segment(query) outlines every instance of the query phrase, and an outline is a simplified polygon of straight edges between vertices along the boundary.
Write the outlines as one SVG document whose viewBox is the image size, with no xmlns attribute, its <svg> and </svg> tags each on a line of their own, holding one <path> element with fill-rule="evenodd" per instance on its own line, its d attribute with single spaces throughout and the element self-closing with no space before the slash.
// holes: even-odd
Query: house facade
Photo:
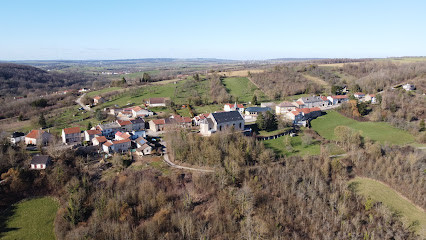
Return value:
<svg viewBox="0 0 426 240">
<path fill-rule="evenodd" d="M 377 103 L 377 99 L 375 94 L 367 94 L 364 99 L 366 101 L 371 101 L 372 104 L 376 104 Z"/>
<path fill-rule="evenodd" d="M 107 140 L 105 136 L 97 136 L 99 137 L 94 137 L 92 140 L 93 147 L 94 146 L 98 146 L 104 144 L 106 141 L 107 143 Z"/>
<path fill-rule="evenodd" d="M 125 140 L 113 141 L 109 140 L 105 143 L 103 144 L 103 148 L 102 146 L 104 152 L 108 153 L 119 152 L 117 153 L 127 152 L 131 146 L 131 140 L 129 139 L 123 139 Z"/>
<path fill-rule="evenodd" d="M 271 108 L 267 107 L 249 107 L 245 109 L 245 115 L 250 116 L 258 117 L 256 116 L 260 113 L 268 112 L 266 111 L 271 111 Z"/>
<path fill-rule="evenodd" d="M 97 137 L 102 135 L 101 131 L 97 130 L 88 130 L 84 131 L 84 141 L 86 141 L 91 142 L 94 137 Z"/>
<path fill-rule="evenodd" d="M 81 131 L 79 127 L 71 127 L 73 128 L 68 128 L 62 129 L 62 142 L 65 144 L 69 144 L 81 142 Z"/>
<path fill-rule="evenodd" d="M 347 102 L 349 99 L 347 95 L 336 95 L 334 96 L 329 96 L 327 97 L 329 101 L 330 101 L 332 105 L 334 105 L 342 103 Z"/>
<path fill-rule="evenodd" d="M 291 102 L 286 102 L 286 101 L 281 103 L 277 105 L 276 104 L 275 111 L 278 116 L 279 115 L 283 115 L 287 113 L 295 110 L 296 109 L 296 105 L 295 104 Z"/>
<path fill-rule="evenodd" d="M 16 144 L 22 141 L 25 141 L 25 134 L 22 132 L 14 132 L 10 135 L 9 140 L 11 144 Z"/>
<path fill-rule="evenodd" d="M 46 145 L 49 141 L 51 137 L 51 134 L 46 132 L 42 130 L 32 130 L 30 133 L 25 136 L 25 144 L 28 145 L 30 144 L 35 145 L 39 144 L 44 145 Z"/>
<path fill-rule="evenodd" d="M 36 155 L 38 156 L 33 156 L 33 157 L 30 164 L 30 169 L 38 170 L 42 170 L 44 169 L 51 164 L 51 160 L 49 156 L 47 155 Z"/>
<path fill-rule="evenodd" d="M 328 106 L 328 101 L 324 101 L 320 96 L 311 96 L 309 97 L 305 97 L 299 98 L 296 102 L 300 105 L 299 108 L 307 108 L 320 107 L 324 107 Z"/>
<path fill-rule="evenodd" d="M 165 126 L 166 122 L 165 124 L 165 119 L 152 119 L 154 120 L 150 120 L 149 123 L 150 130 L 152 130 L 154 132 L 164 131 Z"/>
<path fill-rule="evenodd" d="M 105 99 L 100 96 L 97 96 L 93 98 L 94 105 L 96 105 L 101 104 L 105 102 Z"/>
<path fill-rule="evenodd" d="M 149 98 L 147 102 L 145 103 L 150 107 L 165 107 L 167 102 L 167 98 L 159 97 L 161 98 Z"/>
<path fill-rule="evenodd" d="M 137 131 L 144 130 L 145 128 L 145 120 L 141 118 L 137 118 L 137 119 L 130 120 L 130 121 L 132 124 L 132 129 L 133 131 Z"/>
<path fill-rule="evenodd" d="M 235 103 L 234 104 L 230 103 L 226 103 L 224 106 L 223 110 L 227 112 L 232 111 L 239 111 L 242 115 L 244 112 L 244 106 L 243 104 L 239 104 Z"/>
<path fill-rule="evenodd" d="M 244 119 L 241 114 L 237 111 L 231 111 L 229 112 L 222 112 L 212 113 L 200 123 L 200 132 L 202 135 L 209 136 L 213 133 L 220 131 L 223 131 L 228 129 L 233 128 L 237 131 L 244 131 Z"/>
<path fill-rule="evenodd" d="M 131 121 L 129 120 L 118 120 L 116 121 L 117 123 L 120 127 L 122 131 L 128 131 L 126 132 L 132 131 L 133 127 L 133 125 Z"/>
<path fill-rule="evenodd" d="M 121 130 L 121 129 L 120 125 L 116 122 L 110 122 L 112 123 L 101 124 L 97 125 L 96 129 L 102 132 L 102 135 L 107 136 L 111 136 L 115 134 L 116 132 Z"/>
</svg>

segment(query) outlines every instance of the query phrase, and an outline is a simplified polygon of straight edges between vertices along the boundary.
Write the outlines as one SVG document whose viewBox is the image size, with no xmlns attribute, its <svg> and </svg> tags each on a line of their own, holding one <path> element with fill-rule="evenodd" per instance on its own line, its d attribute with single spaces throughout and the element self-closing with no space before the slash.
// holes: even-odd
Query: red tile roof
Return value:
<svg viewBox="0 0 426 240">
<path fill-rule="evenodd" d="M 109 147 L 113 145 L 113 142 L 112 141 L 108 141 L 103 144 L 108 147 Z"/>
<path fill-rule="evenodd" d="M 139 106 L 137 106 L 132 109 L 132 110 L 136 112 L 140 111 L 143 109 Z"/>
<path fill-rule="evenodd" d="M 374 94 L 370 94 L 370 97 L 376 97 L 376 95 Z"/>
<path fill-rule="evenodd" d="M 94 138 L 100 143 L 108 142 L 107 141 L 107 140 L 105 136 L 101 136 Z"/>
<path fill-rule="evenodd" d="M 154 124 L 159 125 L 164 125 L 165 123 L 165 119 L 153 119 L 152 122 L 153 120 Z"/>
<path fill-rule="evenodd" d="M 41 130 L 32 130 L 32 131 L 24 137 L 29 138 L 31 138 L 36 139 L 40 137 L 45 131 Z"/>
<path fill-rule="evenodd" d="M 132 141 L 128 138 L 126 139 L 114 141 L 112 141 L 113 144 L 117 144 L 129 142 Z"/>
<path fill-rule="evenodd" d="M 115 135 L 120 137 L 124 139 L 132 137 L 127 133 L 123 132 L 117 132 Z"/>
<path fill-rule="evenodd" d="M 131 121 L 127 120 L 117 120 L 117 122 L 120 126 L 124 126 L 132 124 Z"/>
<path fill-rule="evenodd" d="M 79 127 L 73 127 L 71 128 L 67 128 L 63 129 L 64 133 L 67 134 L 71 134 L 80 133 L 81 131 Z"/>
<path fill-rule="evenodd" d="M 329 101 L 328 100 L 326 96 L 321 96 L 321 99 L 325 101 Z"/>
<path fill-rule="evenodd" d="M 331 96 L 331 98 L 336 99 L 346 99 L 349 97 L 346 95 L 334 95 L 336 96 Z"/>
<path fill-rule="evenodd" d="M 101 135 L 101 131 L 97 130 L 86 130 L 86 132 L 90 135 Z"/>
<path fill-rule="evenodd" d="M 304 105 L 305 104 L 301 101 L 296 101 L 296 103 L 300 105 Z"/>
<path fill-rule="evenodd" d="M 365 94 L 361 92 L 358 92 L 354 93 L 354 95 L 365 95 Z"/>
<path fill-rule="evenodd" d="M 103 97 L 100 96 L 95 96 L 94 99 L 99 100 Z"/>
<path fill-rule="evenodd" d="M 235 104 L 231 103 L 227 103 L 224 105 L 228 105 L 230 108 L 234 108 Z M 237 108 L 244 108 L 243 104 L 237 104 Z"/>
</svg>

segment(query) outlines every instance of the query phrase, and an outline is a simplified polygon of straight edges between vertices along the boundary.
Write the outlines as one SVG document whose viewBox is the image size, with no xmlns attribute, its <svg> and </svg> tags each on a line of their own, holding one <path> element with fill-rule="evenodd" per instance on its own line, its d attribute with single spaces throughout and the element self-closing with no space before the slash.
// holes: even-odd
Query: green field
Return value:
<svg viewBox="0 0 426 240">
<path fill-rule="evenodd" d="M 54 221 L 58 207 L 58 203 L 53 199 L 49 197 L 44 197 L 23 201 L 13 206 L 11 210 L 7 211 L 4 216 L 1 216 L 1 221 L 6 219 L 5 228 L 0 230 L 0 238 L 5 240 L 12 239 L 29 239 L 33 240 L 38 239 L 55 239 L 54 232 Z"/>
<path fill-rule="evenodd" d="M 290 137 L 291 144 L 293 148 L 292 152 L 287 151 L 286 146 L 285 148 L 284 142 L 285 136 L 280 137 L 275 139 L 267 140 L 263 141 L 266 147 L 273 149 L 276 154 L 281 155 L 288 156 L 297 155 L 301 156 L 308 155 L 319 155 L 320 153 L 320 146 L 319 142 L 315 142 L 312 144 L 307 146 L 303 146 L 301 137 L 300 135 L 295 137 Z"/>
<path fill-rule="evenodd" d="M 238 98 L 239 102 L 248 102 L 252 101 L 253 96 L 256 92 L 258 98 L 258 102 L 267 100 L 266 96 L 247 78 L 245 77 L 229 77 L 231 78 L 226 78 L 222 80 L 223 83 L 226 88 L 231 95 Z"/>
<path fill-rule="evenodd" d="M 110 92 L 122 89 L 121 87 L 106 87 L 108 88 L 104 88 L 96 91 L 89 92 L 88 91 L 87 96 L 92 97 L 94 97 L 98 95 L 102 95 L 101 94 Z"/>
<path fill-rule="evenodd" d="M 335 140 L 334 131 L 335 127 L 343 125 L 359 131 L 360 131 L 361 135 L 374 141 L 378 141 L 381 143 L 400 144 L 400 145 L 414 142 L 415 139 L 414 136 L 407 132 L 396 128 L 385 122 L 360 122 L 346 117 L 342 115 L 335 111 L 328 111 L 326 115 L 319 117 L 311 122 L 312 129 L 318 132 L 323 137 L 331 140 Z"/>
<path fill-rule="evenodd" d="M 357 177 L 349 183 L 355 183 L 356 188 L 359 193 L 367 197 L 371 197 L 373 201 L 381 202 L 393 211 L 399 212 L 402 216 L 406 224 L 409 225 L 415 221 L 418 221 L 419 225 L 415 229 L 421 236 L 426 237 L 426 213 L 414 205 L 406 199 L 402 197 L 395 191 L 391 188 L 386 185 L 374 180 L 366 178 Z"/>
</svg>

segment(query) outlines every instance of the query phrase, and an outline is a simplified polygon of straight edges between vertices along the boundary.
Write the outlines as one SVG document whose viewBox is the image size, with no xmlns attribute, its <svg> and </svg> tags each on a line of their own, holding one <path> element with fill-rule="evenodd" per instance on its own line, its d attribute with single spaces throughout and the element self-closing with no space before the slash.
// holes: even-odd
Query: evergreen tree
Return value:
<svg viewBox="0 0 426 240">
<path fill-rule="evenodd" d="M 262 113 L 259 113 L 257 117 L 256 124 L 259 130 L 265 130 L 265 119 Z"/>
<path fill-rule="evenodd" d="M 424 119 L 422 119 L 419 124 L 420 129 L 419 130 L 420 132 L 425 131 L 425 124 Z"/>
<path fill-rule="evenodd" d="M 93 127 L 92 126 L 91 122 L 88 122 L 87 129 L 88 130 L 89 130 Z"/>
<path fill-rule="evenodd" d="M 275 115 L 271 111 L 267 111 L 266 114 L 265 120 L 264 121 L 265 129 L 268 131 L 272 131 L 276 130 L 278 126 L 278 122 Z"/>
<path fill-rule="evenodd" d="M 200 78 L 198 73 L 197 73 L 193 75 L 193 79 L 198 82 L 199 80 L 200 82 Z"/>
<path fill-rule="evenodd" d="M 258 105 L 258 103 L 257 96 L 255 95 L 253 95 L 252 102 L 253 105 Z"/>
<path fill-rule="evenodd" d="M 39 125 L 43 128 L 47 127 L 47 124 L 43 113 L 42 112 L 39 118 Z"/>
</svg>

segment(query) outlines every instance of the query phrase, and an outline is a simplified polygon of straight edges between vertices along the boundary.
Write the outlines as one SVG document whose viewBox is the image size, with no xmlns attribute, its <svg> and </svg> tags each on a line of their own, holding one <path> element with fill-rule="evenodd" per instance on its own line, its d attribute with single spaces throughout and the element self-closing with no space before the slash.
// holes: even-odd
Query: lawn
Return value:
<svg viewBox="0 0 426 240">
<path fill-rule="evenodd" d="M 267 140 L 263 141 L 266 147 L 273 149 L 276 154 L 281 155 L 289 156 L 294 155 L 298 155 L 302 156 L 307 155 L 319 155 L 320 153 L 320 146 L 319 142 L 315 142 L 312 144 L 307 146 L 303 146 L 301 137 L 300 135 L 295 137 L 290 137 L 291 144 L 293 148 L 292 152 L 287 151 L 287 150 L 284 144 L 284 140 L 286 136 L 283 136 L 275 139 Z"/>
<path fill-rule="evenodd" d="M 415 138 L 409 133 L 400 129 L 398 129 L 385 122 L 360 122 L 346 117 L 342 115 L 335 111 L 328 111 L 326 115 L 319 117 L 311 122 L 312 129 L 318 132 L 323 137 L 331 140 L 335 139 L 334 133 L 334 129 L 338 126 L 347 126 L 355 130 L 360 131 L 362 136 L 378 142 L 383 143 L 387 142 L 391 144 L 396 144 L 401 145 L 414 142 Z"/>
<path fill-rule="evenodd" d="M 230 77 L 222 80 L 223 83 L 226 88 L 231 95 L 238 98 L 239 102 L 248 102 L 252 101 L 253 96 L 256 92 L 258 95 L 258 101 L 264 101 L 268 99 L 266 97 L 248 78 L 244 77 Z"/>
<path fill-rule="evenodd" d="M 406 199 L 402 197 L 394 190 L 386 185 L 374 180 L 366 178 L 357 177 L 349 183 L 355 183 L 357 191 L 361 194 L 367 197 L 371 197 L 373 201 L 381 202 L 393 211 L 399 212 L 403 216 L 403 220 L 409 225 L 415 221 L 419 221 L 419 226 L 417 226 L 416 230 L 424 239 L 426 236 L 426 213 L 414 205 Z"/>
<path fill-rule="evenodd" d="M 5 240 L 10 239 L 29 239 L 33 240 L 38 239 L 55 239 L 54 232 L 54 221 L 58 207 L 58 203 L 53 199 L 49 197 L 43 197 L 24 201 L 17 204 L 12 207 L 12 210 L 8 211 L 7 214 L 13 214 L 10 216 L 1 216 L 1 218 L 7 218 L 5 226 L 5 229 L 0 229 L 0 238 Z"/>
<path fill-rule="evenodd" d="M 292 128 L 284 128 L 282 129 L 278 129 L 273 131 L 267 132 L 269 131 L 259 131 L 258 137 L 259 136 L 261 136 L 266 137 L 276 135 L 287 131 Z"/>
</svg>

